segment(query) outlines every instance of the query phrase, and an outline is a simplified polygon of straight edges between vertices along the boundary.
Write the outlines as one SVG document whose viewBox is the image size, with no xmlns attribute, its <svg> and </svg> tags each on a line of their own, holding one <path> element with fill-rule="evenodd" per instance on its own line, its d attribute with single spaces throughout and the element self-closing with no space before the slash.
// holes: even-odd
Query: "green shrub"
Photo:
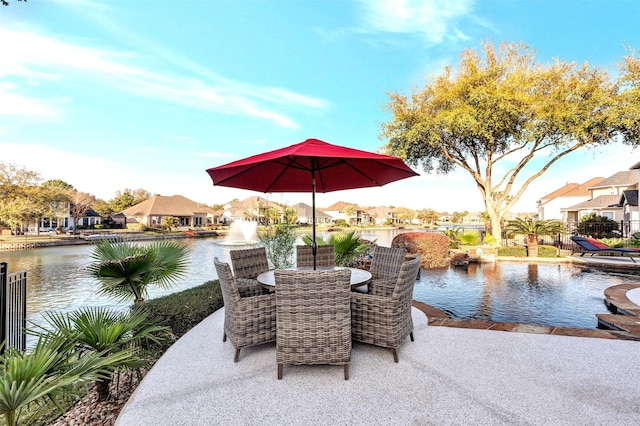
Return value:
<svg viewBox="0 0 640 426">
<path fill-rule="evenodd" d="M 497 256 L 518 257 L 527 257 L 527 248 L 523 246 L 510 246 L 508 247 L 502 247 L 498 249 Z M 554 258 L 558 257 L 557 254 L 557 248 L 552 246 L 540 245 L 538 247 L 538 257 Z"/>
<path fill-rule="evenodd" d="M 618 222 L 603 216 L 599 216 L 594 213 L 586 215 L 581 219 L 578 225 L 578 233 L 581 235 L 589 235 L 596 239 L 605 238 L 610 238 L 614 237 L 618 234 L 619 226 Z"/>
<path fill-rule="evenodd" d="M 478 231 L 470 230 L 464 230 L 459 236 L 459 243 L 462 245 L 468 245 L 475 246 L 480 244 L 480 234 Z"/>
<path fill-rule="evenodd" d="M 160 324 L 170 327 L 176 338 L 180 337 L 211 314 L 222 307 L 224 305 L 219 282 L 216 280 L 207 282 L 202 285 L 155 299 L 147 300 L 142 306 L 149 314 L 150 318 L 158 319 Z"/>
</svg>

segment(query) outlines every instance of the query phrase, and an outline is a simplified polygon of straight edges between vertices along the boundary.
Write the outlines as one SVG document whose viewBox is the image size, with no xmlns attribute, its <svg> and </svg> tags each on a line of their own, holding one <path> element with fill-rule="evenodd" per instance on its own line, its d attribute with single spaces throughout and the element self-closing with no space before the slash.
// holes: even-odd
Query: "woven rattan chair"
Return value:
<svg viewBox="0 0 640 426">
<path fill-rule="evenodd" d="M 394 285 L 399 273 L 401 266 L 405 259 L 406 249 L 390 247 L 376 245 L 373 250 L 371 265 L 369 271 L 372 275 L 372 277 L 368 284 L 368 292 L 372 293 L 377 285 L 382 288 L 387 288 Z M 363 287 L 358 288 L 358 290 L 362 289 Z"/>
<path fill-rule="evenodd" d="M 350 271 L 346 269 L 341 270 L 307 271 L 275 270 L 277 323 L 276 342 L 276 357 L 278 368 L 278 379 L 282 378 L 284 364 L 324 364 L 344 366 L 344 379 L 348 380 L 352 344 L 351 333 L 350 290 Z"/>
<path fill-rule="evenodd" d="M 352 292 L 351 300 L 352 322 L 352 335 L 354 340 L 392 349 L 394 362 L 398 362 L 397 350 L 408 335 L 413 342 L 413 326 L 411 311 L 414 284 L 420 268 L 420 257 L 416 255 L 416 258 L 402 263 L 399 273 L 394 285 L 388 292 L 390 296 Z"/>
<path fill-rule="evenodd" d="M 275 294 L 267 294 L 248 297 L 241 297 L 230 267 L 227 263 L 220 262 L 218 258 L 213 258 L 222 291 L 225 311 L 223 341 L 230 340 L 236 350 L 233 362 L 238 362 L 241 349 L 247 347 L 274 341 L 276 336 L 276 305 Z"/>
<path fill-rule="evenodd" d="M 316 253 L 316 266 L 335 266 L 335 249 L 333 244 L 329 244 L 327 245 L 318 245 Z M 312 247 L 305 245 L 296 245 L 296 265 L 299 267 L 313 267 L 313 260 Z"/>
<path fill-rule="evenodd" d="M 246 297 L 269 293 L 268 290 L 264 289 L 256 279 L 258 275 L 269 270 L 269 266 L 265 247 L 257 247 L 257 248 L 233 250 L 230 251 L 231 262 L 237 286 L 241 296 Z"/>
</svg>

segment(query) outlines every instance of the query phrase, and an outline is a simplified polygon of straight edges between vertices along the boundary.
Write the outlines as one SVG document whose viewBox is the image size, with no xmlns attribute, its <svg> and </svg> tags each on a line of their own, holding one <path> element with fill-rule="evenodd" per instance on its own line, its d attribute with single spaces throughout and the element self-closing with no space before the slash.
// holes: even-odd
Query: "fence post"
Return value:
<svg viewBox="0 0 640 426">
<path fill-rule="evenodd" d="M 7 286 L 8 264 L 5 261 L 0 264 L 0 354 L 4 353 L 4 352 L 7 347 Z"/>
</svg>

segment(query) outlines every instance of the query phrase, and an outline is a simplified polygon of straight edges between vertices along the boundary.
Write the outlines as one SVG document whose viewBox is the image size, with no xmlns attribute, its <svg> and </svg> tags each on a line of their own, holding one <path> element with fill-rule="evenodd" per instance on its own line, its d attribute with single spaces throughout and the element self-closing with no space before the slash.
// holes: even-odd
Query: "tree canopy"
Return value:
<svg viewBox="0 0 640 426">
<path fill-rule="evenodd" d="M 619 81 L 613 81 L 604 70 L 585 64 L 568 63 L 558 60 L 545 64 L 536 62 L 534 53 L 527 45 L 502 43 L 498 48 L 492 42 L 484 42 L 481 52 L 469 49 L 463 52 L 456 72 L 450 65 L 439 75 L 429 80 L 421 90 L 414 90 L 410 96 L 390 92 L 387 107 L 393 118 L 382 126 L 381 136 L 388 139 L 385 151 L 403 158 L 411 165 L 421 165 L 426 173 L 448 174 L 457 168 L 465 170 L 474 180 L 484 202 L 494 238 L 500 240 L 502 219 L 520 198 L 532 182 L 543 174 L 561 158 L 579 149 L 605 145 L 618 140 L 634 145 L 638 143 L 638 126 L 640 114 L 640 65 L 637 57 L 631 56 L 625 59 Z"/>
</svg>

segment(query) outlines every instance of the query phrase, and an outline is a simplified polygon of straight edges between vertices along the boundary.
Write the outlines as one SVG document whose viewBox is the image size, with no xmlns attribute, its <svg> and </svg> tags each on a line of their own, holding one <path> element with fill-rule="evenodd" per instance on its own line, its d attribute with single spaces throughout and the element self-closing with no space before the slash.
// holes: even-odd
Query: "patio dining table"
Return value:
<svg viewBox="0 0 640 426">
<path fill-rule="evenodd" d="M 368 271 L 356 268 L 351 268 L 336 266 L 321 267 L 319 266 L 315 268 L 317 271 L 326 270 L 330 270 L 349 269 L 351 272 L 351 279 L 350 281 L 352 289 L 365 285 L 366 282 L 370 280 L 372 276 L 370 272 Z M 258 282 L 264 287 L 271 290 L 277 290 L 275 280 L 275 270 L 269 270 L 271 271 L 264 272 L 257 276 Z M 313 270 L 313 267 L 294 267 L 290 268 L 283 268 L 288 270 L 307 271 Z"/>
</svg>

